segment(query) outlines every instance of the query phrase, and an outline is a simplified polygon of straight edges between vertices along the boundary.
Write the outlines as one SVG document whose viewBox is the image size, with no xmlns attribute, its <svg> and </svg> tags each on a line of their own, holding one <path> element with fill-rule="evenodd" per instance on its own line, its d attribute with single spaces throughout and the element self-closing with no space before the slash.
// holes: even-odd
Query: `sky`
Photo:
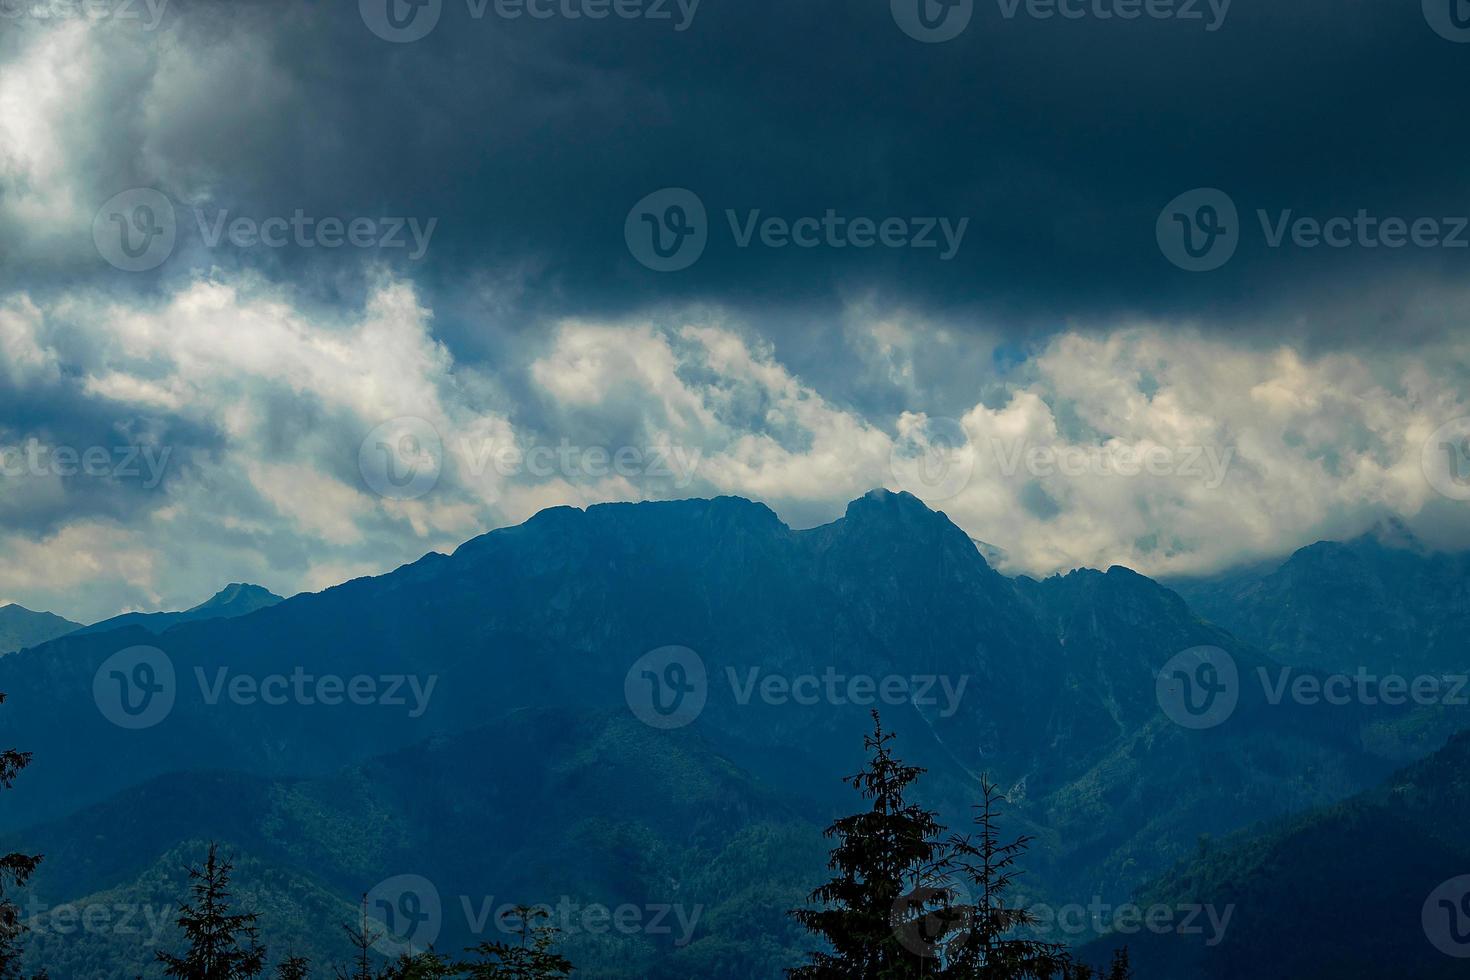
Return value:
<svg viewBox="0 0 1470 980">
<path fill-rule="evenodd" d="M 948 514 L 1012 575 L 1122 564 L 1159 577 L 1210 573 L 1400 519 L 1430 547 L 1470 547 L 1470 199 L 1462 93 L 1470 76 L 1470 27 L 1459 0 L 945 0 L 335 0 L 317 3 L 0 0 L 0 554 L 0 599 L 89 621 L 127 610 L 184 609 L 234 580 L 292 594 L 387 570 L 557 504 L 734 494 L 764 501 L 794 528 L 823 524 L 872 487 L 907 489 Z"/>
</svg>

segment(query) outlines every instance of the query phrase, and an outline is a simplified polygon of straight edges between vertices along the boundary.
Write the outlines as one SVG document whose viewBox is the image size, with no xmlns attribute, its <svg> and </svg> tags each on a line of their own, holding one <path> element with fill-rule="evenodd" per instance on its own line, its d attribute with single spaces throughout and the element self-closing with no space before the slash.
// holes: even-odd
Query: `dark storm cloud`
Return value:
<svg viewBox="0 0 1470 980">
<path fill-rule="evenodd" d="M 328 292 L 356 289 L 340 257 L 356 251 L 402 267 L 429 291 L 446 331 L 493 308 L 510 323 L 542 315 L 617 313 L 663 302 L 704 301 L 795 320 L 856 294 L 938 313 L 985 310 L 1017 328 L 1138 315 L 1247 321 L 1309 312 L 1346 332 L 1379 332 L 1406 297 L 1463 277 L 1470 248 L 1353 244 L 1339 248 L 1269 240 L 1283 218 L 1440 218 L 1438 238 L 1455 241 L 1454 217 L 1470 214 L 1463 164 L 1467 139 L 1458 98 L 1470 73 L 1470 48 L 1438 36 L 1416 3 L 1068 0 L 1078 19 L 1032 16 L 1052 6 L 977 0 L 967 29 L 948 43 L 919 43 L 901 30 L 887 1 L 660 3 L 669 18 L 567 18 L 587 0 L 556 0 L 553 17 L 507 19 L 476 0 L 446 0 L 427 37 L 390 44 L 368 28 L 383 0 L 301 7 L 174 5 L 170 30 L 144 34 L 142 42 L 191 50 L 202 72 L 143 75 L 132 60 L 117 69 L 130 85 L 96 122 L 111 138 L 112 166 L 92 170 L 94 195 L 145 182 L 179 197 L 180 250 L 163 271 L 121 281 L 134 288 L 186 265 L 249 264 Z M 422 259 L 405 248 L 200 247 L 212 222 L 297 214 L 437 221 Z M 708 211 L 708 246 L 691 268 L 658 274 L 635 261 L 623 239 L 630 207 L 666 186 L 691 189 Z M 1220 270 L 1190 274 L 1169 264 L 1154 237 L 1161 209 L 1181 192 L 1220 187 L 1238 208 L 1236 255 Z M 838 218 L 899 219 L 892 241 L 926 235 L 937 247 L 830 247 L 764 246 L 759 224 L 741 248 L 752 218 L 822 219 L 830 208 Z"/>
</svg>

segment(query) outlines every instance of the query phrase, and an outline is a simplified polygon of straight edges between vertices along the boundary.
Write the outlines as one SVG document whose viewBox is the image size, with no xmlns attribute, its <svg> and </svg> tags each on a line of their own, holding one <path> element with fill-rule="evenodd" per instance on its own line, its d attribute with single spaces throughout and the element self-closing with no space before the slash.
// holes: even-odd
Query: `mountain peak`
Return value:
<svg viewBox="0 0 1470 980">
<path fill-rule="evenodd" d="M 35 611 L 15 603 L 8 603 L 0 607 L 0 655 L 45 642 L 78 629 L 81 625 L 49 612 Z"/>
<path fill-rule="evenodd" d="M 845 513 L 847 519 L 867 520 L 874 519 L 893 521 L 931 520 L 936 517 L 943 517 L 942 513 L 931 509 L 920 499 L 907 491 L 893 491 L 882 488 L 875 488 L 849 503 Z"/>
<path fill-rule="evenodd" d="M 215 612 L 226 609 L 238 612 L 251 611 L 283 601 L 282 597 L 258 585 L 247 583 L 231 583 L 220 590 L 204 602 L 190 608 L 186 612 Z"/>
</svg>

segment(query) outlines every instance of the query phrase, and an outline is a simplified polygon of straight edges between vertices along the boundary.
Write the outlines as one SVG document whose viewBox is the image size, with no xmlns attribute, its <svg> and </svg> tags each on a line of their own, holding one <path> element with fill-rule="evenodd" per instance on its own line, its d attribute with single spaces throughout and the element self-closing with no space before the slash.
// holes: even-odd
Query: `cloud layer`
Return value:
<svg viewBox="0 0 1470 980">
<path fill-rule="evenodd" d="M 195 603 L 219 584 L 245 578 L 287 594 L 386 569 L 556 503 L 735 493 L 766 500 L 796 527 L 822 523 L 874 485 L 911 489 L 1003 553 L 1007 570 L 1034 573 L 1118 562 L 1155 574 L 1212 570 L 1403 516 L 1434 544 L 1466 543 L 1466 504 L 1425 476 L 1424 449 L 1469 435 L 1440 427 L 1467 414 L 1466 250 L 1447 245 L 1317 247 L 1301 218 L 1432 218 L 1443 235 L 1467 212 L 1459 89 L 1470 48 L 1441 38 L 1412 3 L 1233 4 L 1215 29 L 1177 19 L 1035 18 L 1025 4 L 977 3 L 969 27 L 943 45 L 914 41 L 885 4 L 669 4 L 675 20 L 622 17 L 502 17 L 494 4 L 444 0 L 434 29 L 408 44 L 383 40 L 363 4 L 143 3 L 84 6 L 37 1 L 0 5 L 0 448 L 4 448 L 0 597 L 82 618 Z M 1224 188 L 1236 210 L 1233 258 L 1214 272 L 1188 273 L 1169 261 L 1156 234 L 1167 201 L 1197 187 Z M 634 203 L 663 188 L 688 188 L 707 215 L 702 254 L 679 272 L 653 272 L 625 236 Z M 957 251 L 900 247 L 940 221 L 969 220 Z"/>
<path fill-rule="evenodd" d="M 459 363 L 432 333 L 433 317 L 409 283 L 383 276 L 359 309 L 322 308 L 262 279 L 205 278 L 147 304 L 81 294 L 45 307 L 16 296 L 0 312 L 9 372 L 7 391 L 36 412 L 26 426 L 7 426 L 6 549 L 24 558 L 0 574 L 0 594 L 90 617 L 128 606 L 182 606 L 216 583 L 246 578 L 287 593 L 380 571 L 555 504 L 732 493 L 765 500 L 797 527 L 836 518 L 846 501 L 877 485 L 912 490 L 1003 553 L 1005 570 L 1037 574 L 1119 562 L 1153 574 L 1208 570 L 1368 527 L 1385 516 L 1400 515 L 1438 539 L 1456 529 L 1421 464 L 1424 443 L 1442 423 L 1470 412 L 1448 379 L 1463 373 L 1470 351 L 1464 342 L 1375 362 L 1342 353 L 1305 354 L 1288 346 L 1248 348 L 1175 326 L 1141 325 L 1103 334 L 1067 332 L 1050 336 L 1004 377 L 973 386 L 970 406 L 951 419 L 923 409 L 923 375 L 893 368 L 893 351 L 974 344 L 918 322 L 847 328 L 841 358 L 890 375 L 895 398 L 915 401 L 897 413 L 874 413 L 825 393 L 791 369 L 750 324 L 699 314 L 603 322 L 565 320 L 527 349 L 527 362 L 495 372 Z"/>
</svg>

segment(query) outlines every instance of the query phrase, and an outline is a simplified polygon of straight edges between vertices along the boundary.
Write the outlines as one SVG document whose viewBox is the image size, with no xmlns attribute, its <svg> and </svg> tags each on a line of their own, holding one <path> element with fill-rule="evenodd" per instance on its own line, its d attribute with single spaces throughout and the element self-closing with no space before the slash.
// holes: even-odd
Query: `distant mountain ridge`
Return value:
<svg viewBox="0 0 1470 980">
<path fill-rule="evenodd" d="M 238 617 L 280 603 L 284 598 L 258 585 L 243 583 L 232 583 L 198 605 L 182 611 L 149 613 L 129 612 L 76 630 L 81 634 L 106 632 L 126 627 L 139 627 L 153 634 L 160 634 L 179 624 L 209 619 Z"/>
<path fill-rule="evenodd" d="M 14 603 L 0 606 L 0 657 L 23 648 L 37 645 L 79 629 L 81 625 L 49 612 L 37 612 Z"/>
<path fill-rule="evenodd" d="M 1463 639 L 1470 634 L 1470 553 L 1444 553 L 1429 549 L 1400 524 L 1388 523 L 1348 542 L 1321 541 L 1298 550 L 1282 563 L 1229 571 L 1210 577 L 1167 581 L 1197 612 L 1270 654 L 1280 662 L 1349 674 L 1361 667 L 1373 672 L 1406 674 L 1456 672 L 1470 668 L 1470 651 Z"/>
</svg>

